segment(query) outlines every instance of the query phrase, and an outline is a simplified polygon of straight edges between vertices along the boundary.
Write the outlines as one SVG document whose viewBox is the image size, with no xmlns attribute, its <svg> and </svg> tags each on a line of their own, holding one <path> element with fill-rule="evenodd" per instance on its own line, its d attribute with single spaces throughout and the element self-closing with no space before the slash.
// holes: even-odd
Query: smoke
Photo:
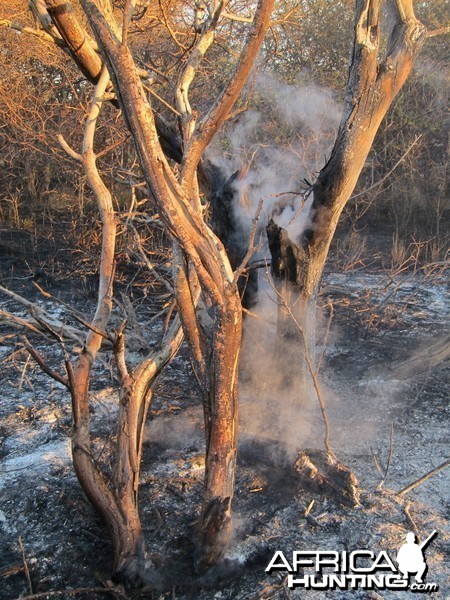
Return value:
<svg viewBox="0 0 450 600">
<path fill-rule="evenodd" d="M 229 177 L 237 173 L 233 181 L 234 214 L 239 226 L 234 235 L 242 236 L 242 246 L 247 245 L 254 216 L 260 200 L 264 201 L 258 238 L 264 242 L 254 259 L 270 258 L 264 229 L 271 217 L 295 239 L 311 224 L 312 195 L 305 194 L 309 182 L 313 183 L 333 144 L 339 120 L 339 110 L 329 92 L 312 85 L 287 85 L 268 75 L 262 75 L 257 79 L 255 109 L 245 111 L 216 141 L 208 157 Z M 274 456 L 279 459 L 280 443 L 286 456 L 291 460 L 301 447 L 322 447 L 323 429 L 318 402 L 311 384 L 304 382 L 298 343 L 280 338 L 276 333 L 277 311 L 277 298 L 266 275 L 260 274 L 258 304 L 252 309 L 255 316 L 246 319 L 241 364 L 240 409 L 240 442 L 255 439 L 267 442 L 267 448 L 274 447 Z M 197 410 L 183 415 L 159 417 L 151 422 L 146 439 L 179 448 L 194 442 L 199 448 L 202 432 L 201 410 Z"/>
<path fill-rule="evenodd" d="M 240 406 L 240 437 L 242 441 L 261 440 L 267 442 L 267 453 L 272 446 L 275 460 L 279 458 L 280 444 L 289 461 L 292 461 L 301 448 L 323 448 L 324 428 L 318 400 L 309 373 L 304 371 L 304 361 L 301 344 L 294 340 L 289 340 L 277 335 L 277 298 L 267 277 L 260 281 L 259 303 L 252 310 L 253 315 L 246 318 L 244 324 L 244 335 L 241 361 Z M 318 310 L 317 323 L 318 337 L 320 338 L 324 329 L 320 312 Z M 329 391 L 324 388 L 321 392 L 329 399 Z"/>
<path fill-rule="evenodd" d="M 229 175 L 240 172 L 234 183 L 236 201 L 234 211 L 246 242 L 260 198 L 264 201 L 261 223 L 263 228 L 271 217 L 281 226 L 287 228 L 292 238 L 297 239 L 307 226 L 311 226 L 310 213 L 312 198 L 304 195 L 325 163 L 334 141 L 340 117 L 340 110 L 329 91 L 313 85 L 288 85 L 281 82 L 272 75 L 264 74 L 256 79 L 255 104 L 259 109 L 248 110 L 217 139 L 209 158 Z"/>
<path fill-rule="evenodd" d="M 282 84 L 272 76 L 266 74 L 259 77 L 259 83 L 265 94 L 273 103 L 279 114 L 287 124 L 302 125 L 313 139 L 323 139 L 335 131 L 336 126 L 340 121 L 341 111 L 329 91 L 314 85 L 290 85 Z"/>
<path fill-rule="evenodd" d="M 260 239 L 263 245 L 254 259 L 270 259 L 264 228 L 272 217 L 278 225 L 288 230 L 291 239 L 297 240 L 305 229 L 312 226 L 311 217 L 312 194 L 308 194 L 308 190 L 326 161 L 335 139 L 341 113 L 330 92 L 313 85 L 287 85 L 272 75 L 259 75 L 256 83 L 254 109 L 244 113 L 217 141 L 211 159 L 230 176 L 238 172 L 234 180 L 234 215 L 240 226 L 242 245 L 247 244 L 253 218 L 260 200 L 264 202 L 260 222 Z M 255 316 L 245 319 L 244 341 L 241 362 L 241 439 L 267 440 L 267 447 L 278 447 L 280 440 L 289 459 L 303 446 L 322 447 L 323 430 L 318 401 L 309 377 L 305 383 L 304 361 L 298 341 L 281 340 L 276 331 L 277 313 L 277 299 L 267 276 L 262 271 L 259 278 L 259 291 L 258 304 L 252 310 Z"/>
</svg>

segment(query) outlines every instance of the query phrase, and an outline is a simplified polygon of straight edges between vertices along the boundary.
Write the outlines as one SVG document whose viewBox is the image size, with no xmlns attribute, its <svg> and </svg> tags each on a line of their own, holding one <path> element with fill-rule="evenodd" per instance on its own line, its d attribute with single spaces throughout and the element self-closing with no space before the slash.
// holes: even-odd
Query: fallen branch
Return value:
<svg viewBox="0 0 450 600">
<path fill-rule="evenodd" d="M 396 495 L 401 497 L 413 489 L 414 489 L 423 483 L 428 479 L 434 475 L 448 467 L 450 464 L 450 459 L 447 459 L 446 461 L 434 469 L 430 471 L 406 487 L 399 491 Z"/>
<path fill-rule="evenodd" d="M 35 333 L 42 336 L 46 338 L 47 341 L 52 341 L 45 334 L 31 323 L 24 319 L 6 311 L 0 309 L 0 316 L 2 316 L 13 324 L 20 327 L 24 327 L 29 329 Z"/>
<path fill-rule="evenodd" d="M 6 295 L 26 307 L 36 323 L 40 323 L 46 329 L 58 331 L 60 335 L 79 344 L 83 345 L 84 334 L 73 327 L 65 324 L 61 321 L 51 316 L 45 309 L 14 292 L 0 285 L 0 292 Z M 28 326 L 33 325 L 33 322 L 26 325 L 27 321 L 23 321 L 24 326 Z"/>
<path fill-rule="evenodd" d="M 19 536 L 18 541 L 22 557 L 22 560 L 25 574 L 27 581 L 28 587 L 30 594 L 33 594 L 33 589 L 29 570 L 25 554 L 25 552 L 21 537 L 22 536 Z"/>
<path fill-rule="evenodd" d="M 0 569 L 0 578 L 7 578 L 14 575 L 21 573 L 24 569 L 23 563 L 15 563 L 17 564 L 7 565 L 7 566 Z"/>
<path fill-rule="evenodd" d="M 68 312 L 70 312 L 74 319 L 78 321 L 82 325 L 91 330 L 112 343 L 114 342 L 113 338 L 105 332 L 104 332 L 97 328 L 91 323 L 89 323 L 86 319 L 81 313 L 59 298 L 54 296 L 50 293 L 46 291 L 34 281 L 33 284 L 40 292 L 45 298 L 53 300 L 59 303 L 66 308 Z"/>
</svg>

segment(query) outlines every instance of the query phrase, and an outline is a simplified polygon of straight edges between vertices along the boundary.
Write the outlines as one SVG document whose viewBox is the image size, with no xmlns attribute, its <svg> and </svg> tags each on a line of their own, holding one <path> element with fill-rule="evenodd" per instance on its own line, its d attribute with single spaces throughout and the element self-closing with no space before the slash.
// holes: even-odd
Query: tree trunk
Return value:
<svg viewBox="0 0 450 600">
<path fill-rule="evenodd" d="M 234 492 L 234 477 L 236 464 L 238 415 L 238 365 L 242 332 L 242 314 L 239 296 L 236 289 L 230 289 L 225 292 L 226 304 L 219 309 L 212 337 L 212 346 L 206 375 L 208 379 L 204 389 L 204 409 L 206 434 L 205 493 L 201 517 L 199 521 L 195 562 L 198 569 L 203 570 L 221 560 L 226 550 L 232 531 L 231 504 Z"/>
<path fill-rule="evenodd" d="M 287 231 L 271 220 L 266 229 L 271 257 L 272 273 L 276 290 L 280 297 L 278 304 L 277 333 L 276 344 L 280 347 L 276 354 L 279 358 L 281 371 L 284 375 L 284 383 L 289 387 L 295 385 L 299 390 L 300 396 L 305 397 L 308 393 L 309 372 L 305 355 L 307 351 L 314 365 L 316 326 L 316 293 L 306 296 L 302 294 L 302 280 L 305 270 L 309 268 L 309 251 L 290 240 Z M 293 370 L 291 364 L 286 370 L 286 354 L 294 353 L 297 367 Z"/>
<path fill-rule="evenodd" d="M 216 166 L 204 161 L 201 166 L 202 176 L 200 180 L 206 190 L 210 205 L 211 215 L 211 227 L 225 247 L 231 266 L 235 270 L 240 266 L 248 251 L 250 231 L 246 231 L 241 222 L 235 214 L 239 206 L 239 198 L 235 188 L 236 181 L 241 175 L 241 171 L 237 171 L 229 178 L 225 177 L 224 173 Z M 257 303 L 258 287 L 258 272 L 253 269 L 240 276 L 238 286 L 244 308 L 250 309 Z"/>
<path fill-rule="evenodd" d="M 312 343 L 315 318 L 312 313 L 328 251 L 341 213 L 353 191 L 382 120 L 395 97 L 408 77 L 414 61 L 426 38 L 426 29 L 414 16 L 412 0 L 397 0 L 391 3 L 395 12 L 394 25 L 389 36 L 385 57 L 380 61 L 379 53 L 381 42 L 380 9 L 378 0 L 358 0 L 357 4 L 353 53 L 350 68 L 343 114 L 336 141 L 329 160 L 321 172 L 312 189 L 313 199 L 309 216 L 309 224 L 298 240 L 290 240 L 287 232 L 272 222 L 268 227 L 268 234 L 276 285 L 280 288 L 286 280 L 291 282 L 296 294 L 295 305 L 308 308 L 302 312 L 308 317 L 303 322 L 308 340 Z"/>
</svg>

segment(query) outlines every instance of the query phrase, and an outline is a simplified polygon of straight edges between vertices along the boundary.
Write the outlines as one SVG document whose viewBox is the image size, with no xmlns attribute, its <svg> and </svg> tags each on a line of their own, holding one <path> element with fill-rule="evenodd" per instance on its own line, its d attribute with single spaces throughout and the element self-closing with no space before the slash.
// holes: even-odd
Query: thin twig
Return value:
<svg viewBox="0 0 450 600">
<path fill-rule="evenodd" d="M 30 343 L 28 339 L 24 336 L 24 347 L 34 359 L 42 370 L 43 371 L 52 378 L 60 383 L 69 389 L 69 381 L 50 367 L 49 366 L 43 357 Z"/>
<path fill-rule="evenodd" d="M 52 36 L 46 32 L 29 27 L 17 22 L 13 22 L 9 20 L 5 19 L 0 19 L 0 27 L 4 26 L 22 33 L 34 36 L 48 43 L 57 45 L 63 48 L 67 48 L 66 42 L 63 40 Z"/>
<path fill-rule="evenodd" d="M 0 362 L 0 366 L 14 359 L 16 356 L 25 351 L 25 348 L 19 348 L 19 349 L 14 351 Z"/>
<path fill-rule="evenodd" d="M 24 363 L 18 387 L 18 391 L 22 391 L 23 384 L 26 379 L 28 383 L 30 383 L 28 378 L 26 374 L 27 369 L 30 362 L 30 356 L 28 355 Z"/>
<path fill-rule="evenodd" d="M 450 459 L 447 459 L 446 461 L 434 469 L 430 471 L 406 487 L 399 491 L 396 495 L 398 496 L 402 496 L 423 483 L 428 479 L 434 475 L 448 467 L 450 464 Z"/>
<path fill-rule="evenodd" d="M 25 574 L 27 581 L 28 587 L 30 594 L 33 594 L 33 589 L 29 570 L 25 554 L 25 552 L 21 537 L 22 536 L 19 536 L 18 541 L 21 552 L 24 569 Z"/>
<path fill-rule="evenodd" d="M 369 187 L 355 194 L 350 197 L 350 201 L 362 195 L 366 194 L 370 191 L 378 187 L 392 175 L 392 174 L 399 166 L 404 160 L 412 149 L 420 140 L 424 136 L 420 133 L 413 141 L 404 153 L 391 169 L 379 180 Z"/>
<path fill-rule="evenodd" d="M 105 339 L 113 343 L 115 339 L 107 333 L 94 326 L 93 324 L 88 322 L 84 316 L 78 311 L 72 307 L 67 303 L 61 299 L 44 290 L 40 285 L 33 281 L 33 284 L 40 292 L 43 296 L 49 299 L 53 300 L 59 303 L 63 306 L 70 312 L 74 319 L 84 326 Z"/>
<path fill-rule="evenodd" d="M 386 465 L 384 476 L 384 479 L 382 483 L 386 480 L 391 462 L 393 452 L 394 440 L 394 425 L 392 421 L 390 431 L 390 441 L 389 452 L 387 460 Z"/>
<path fill-rule="evenodd" d="M 317 375 L 313 365 L 307 344 L 305 333 L 302 327 L 294 315 L 291 308 L 283 297 L 281 293 L 277 290 L 273 281 L 269 274 L 269 281 L 273 290 L 280 300 L 280 305 L 286 310 L 300 334 L 304 348 L 305 358 L 319 403 L 325 428 L 324 445 L 328 454 L 331 458 L 336 460 L 336 456 L 330 445 L 330 425 L 325 401 L 323 397 Z"/>
<path fill-rule="evenodd" d="M 376 454 L 372 446 L 370 448 L 374 464 L 377 470 L 383 478 L 383 471 L 381 467 L 380 463 Z"/>
<path fill-rule="evenodd" d="M 410 508 L 412 503 L 413 502 L 409 501 L 405 504 L 404 508 L 404 512 L 406 517 L 412 528 L 418 536 L 419 532 L 419 531 L 417 526 L 415 522 L 410 513 Z"/>
<path fill-rule="evenodd" d="M 332 301 L 331 301 L 326 305 L 329 306 L 329 314 L 326 331 L 324 337 L 322 344 L 323 345 L 323 349 L 320 355 L 317 365 L 316 370 L 316 374 L 319 373 L 324 356 L 327 344 L 329 334 L 332 320 L 334 315 L 334 307 Z"/>
<path fill-rule="evenodd" d="M 1 309 L 0 310 L 0 316 L 3 316 L 14 323 L 21 326 L 29 329 L 35 333 L 40 335 L 44 337 L 47 341 L 51 340 L 40 330 L 27 321 L 19 317 Z"/>
<path fill-rule="evenodd" d="M 381 480 L 377 487 L 377 490 L 381 490 L 386 480 L 391 462 L 393 452 L 394 438 L 394 426 L 392 421 L 390 429 L 390 437 L 389 450 L 386 465 L 383 471 L 372 449 L 371 448 L 375 463 L 379 471 L 382 476 Z M 378 467 L 377 465 L 378 462 Z"/>
<path fill-rule="evenodd" d="M 134 238 L 138 253 L 151 273 L 153 274 L 156 280 L 165 286 L 165 287 L 172 296 L 174 289 L 173 288 L 169 281 L 159 274 L 154 266 L 150 261 L 147 256 L 142 246 L 139 235 L 135 227 L 129 222 L 128 226 L 131 230 Z"/>
<path fill-rule="evenodd" d="M 240 265 L 236 270 L 234 274 L 233 280 L 233 284 L 236 284 L 243 272 L 254 253 L 257 251 L 258 247 L 254 245 L 258 222 L 260 217 L 263 205 L 264 200 L 261 198 L 259 201 L 255 214 L 252 220 L 252 228 L 250 233 L 248 250 Z"/>
</svg>

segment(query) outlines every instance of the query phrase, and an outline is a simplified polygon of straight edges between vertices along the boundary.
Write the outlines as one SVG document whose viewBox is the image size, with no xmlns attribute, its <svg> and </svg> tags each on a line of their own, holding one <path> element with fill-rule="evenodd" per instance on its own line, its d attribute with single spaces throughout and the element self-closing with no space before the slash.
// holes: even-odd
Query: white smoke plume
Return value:
<svg viewBox="0 0 450 600">
<path fill-rule="evenodd" d="M 292 238 L 297 238 L 309 223 L 309 213 L 311 198 L 306 202 L 303 193 L 314 180 L 325 163 L 334 141 L 340 117 L 340 109 L 329 92 L 314 85 L 286 85 L 271 75 L 264 74 L 258 77 L 256 87 L 257 104 L 262 104 L 261 110 L 250 110 L 241 115 L 236 123 L 228 129 L 217 141 L 209 158 L 230 175 L 243 168 L 247 170 L 234 181 L 240 202 L 235 205 L 235 213 L 242 225 L 243 235 L 248 235 L 260 198 L 264 200 L 262 222 L 263 227 L 272 216 L 279 225 L 287 227 Z M 227 149 L 224 159 L 223 148 Z"/>
</svg>

